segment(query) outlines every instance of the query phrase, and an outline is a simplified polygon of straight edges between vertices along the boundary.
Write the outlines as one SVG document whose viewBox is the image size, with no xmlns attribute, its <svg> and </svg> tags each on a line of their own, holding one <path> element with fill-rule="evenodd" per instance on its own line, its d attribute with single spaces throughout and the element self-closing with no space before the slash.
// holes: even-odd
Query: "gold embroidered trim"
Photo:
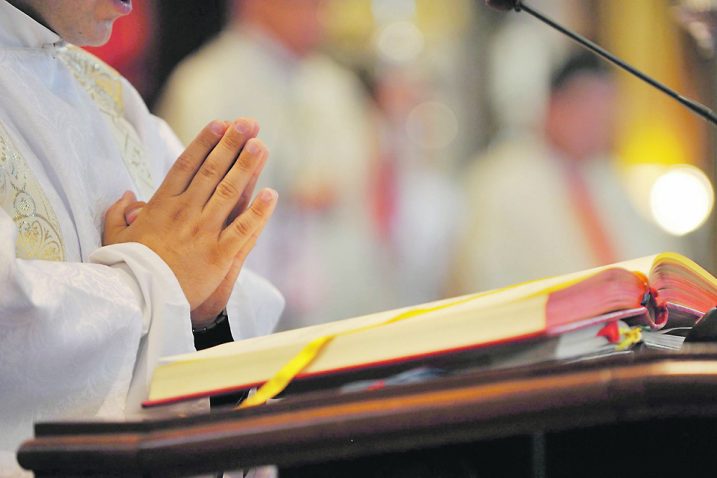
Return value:
<svg viewBox="0 0 717 478">
<path fill-rule="evenodd" d="M 24 259 L 37 259 L 59 261 L 64 261 L 64 245 L 58 219 L 42 188 L 25 161 L 11 142 L 4 128 L 0 125 L 0 206 L 10 215 L 19 230 L 16 242 L 16 257 Z"/>
<path fill-rule="evenodd" d="M 122 85 L 119 73 L 95 57 L 83 50 L 73 46 L 66 46 L 59 50 L 59 57 L 98 106 L 101 112 L 109 118 L 112 132 L 124 162 L 140 193 L 145 197 L 150 197 L 154 190 L 154 186 L 149 168 L 144 158 L 144 152 L 141 141 L 135 129 L 124 117 L 124 106 L 122 94 Z"/>
</svg>

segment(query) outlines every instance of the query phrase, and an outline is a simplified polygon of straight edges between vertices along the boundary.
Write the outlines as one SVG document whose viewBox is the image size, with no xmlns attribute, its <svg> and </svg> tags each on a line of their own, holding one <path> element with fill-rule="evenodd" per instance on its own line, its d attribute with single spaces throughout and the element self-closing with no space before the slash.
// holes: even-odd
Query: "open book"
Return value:
<svg viewBox="0 0 717 478">
<path fill-rule="evenodd" d="M 281 373 L 297 380 L 320 376 L 332 375 L 472 351 L 489 353 L 508 344 L 529 343 L 534 340 L 593 330 L 605 332 L 607 327 L 620 323 L 657 330 L 669 326 L 692 326 L 717 303 L 717 279 L 686 257 L 671 252 L 589 270 L 521 284 L 507 288 L 293 330 L 222 345 L 199 352 L 165 358 L 154 371 L 146 406 L 160 405 L 181 400 L 237 391 L 259 386 Z M 621 340 L 608 333 L 600 333 L 608 343 Z"/>
</svg>

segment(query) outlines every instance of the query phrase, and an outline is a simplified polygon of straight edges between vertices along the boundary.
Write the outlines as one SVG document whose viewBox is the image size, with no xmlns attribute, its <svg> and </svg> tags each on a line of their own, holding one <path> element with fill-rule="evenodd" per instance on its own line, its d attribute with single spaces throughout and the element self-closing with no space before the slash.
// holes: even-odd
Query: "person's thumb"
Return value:
<svg viewBox="0 0 717 478">
<path fill-rule="evenodd" d="M 126 191 L 116 202 L 109 207 L 106 213 L 104 222 L 103 239 L 103 245 L 112 244 L 118 242 L 117 235 L 129 226 L 125 218 L 125 211 L 130 204 L 136 201 L 136 197 L 132 191 Z"/>
</svg>

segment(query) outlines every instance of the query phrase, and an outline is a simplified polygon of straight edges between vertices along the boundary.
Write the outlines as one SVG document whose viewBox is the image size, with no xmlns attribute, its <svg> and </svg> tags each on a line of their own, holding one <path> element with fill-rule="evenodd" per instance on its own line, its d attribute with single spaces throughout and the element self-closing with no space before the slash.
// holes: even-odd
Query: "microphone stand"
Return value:
<svg viewBox="0 0 717 478">
<path fill-rule="evenodd" d="M 717 117 L 714 112 L 705 106 L 681 95 L 663 84 L 641 72 L 623 61 L 593 42 L 572 31 L 567 29 L 524 3 L 520 0 L 515 0 L 514 7 L 516 11 L 525 11 L 546 24 L 566 35 L 576 42 L 592 51 L 607 60 L 641 79 L 676 100 L 714 125 L 717 125 Z"/>
</svg>

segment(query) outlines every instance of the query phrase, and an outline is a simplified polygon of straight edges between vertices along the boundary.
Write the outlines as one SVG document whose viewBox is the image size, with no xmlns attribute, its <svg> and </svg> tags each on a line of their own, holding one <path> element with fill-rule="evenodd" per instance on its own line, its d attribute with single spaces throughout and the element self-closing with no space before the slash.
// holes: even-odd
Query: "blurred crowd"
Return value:
<svg viewBox="0 0 717 478">
<path fill-rule="evenodd" d="M 118 22 L 111 43 L 94 52 L 131 79 L 153 108 L 185 143 L 212 118 L 256 117 L 271 154 L 260 182 L 279 191 L 280 205 L 247 264 L 268 277 L 288 299 L 280 328 L 289 329 L 575 271 L 667 250 L 701 258 L 696 234 L 679 237 L 664 232 L 635 205 L 621 169 L 616 144 L 618 99 L 614 73 L 597 59 L 575 52 L 567 41 L 523 16 L 500 16 L 471 1 L 424 2 L 387 0 L 331 2 L 327 0 L 237 0 L 221 2 L 137 2 L 133 16 Z M 578 2 L 543 0 L 540 4 L 556 18 L 594 35 L 595 29 L 584 13 L 567 6 Z M 358 18 L 371 17 L 372 35 L 362 37 Z M 175 48 L 189 37 L 196 40 L 181 53 Z M 177 28 L 178 14 L 186 16 L 185 28 Z"/>
</svg>

